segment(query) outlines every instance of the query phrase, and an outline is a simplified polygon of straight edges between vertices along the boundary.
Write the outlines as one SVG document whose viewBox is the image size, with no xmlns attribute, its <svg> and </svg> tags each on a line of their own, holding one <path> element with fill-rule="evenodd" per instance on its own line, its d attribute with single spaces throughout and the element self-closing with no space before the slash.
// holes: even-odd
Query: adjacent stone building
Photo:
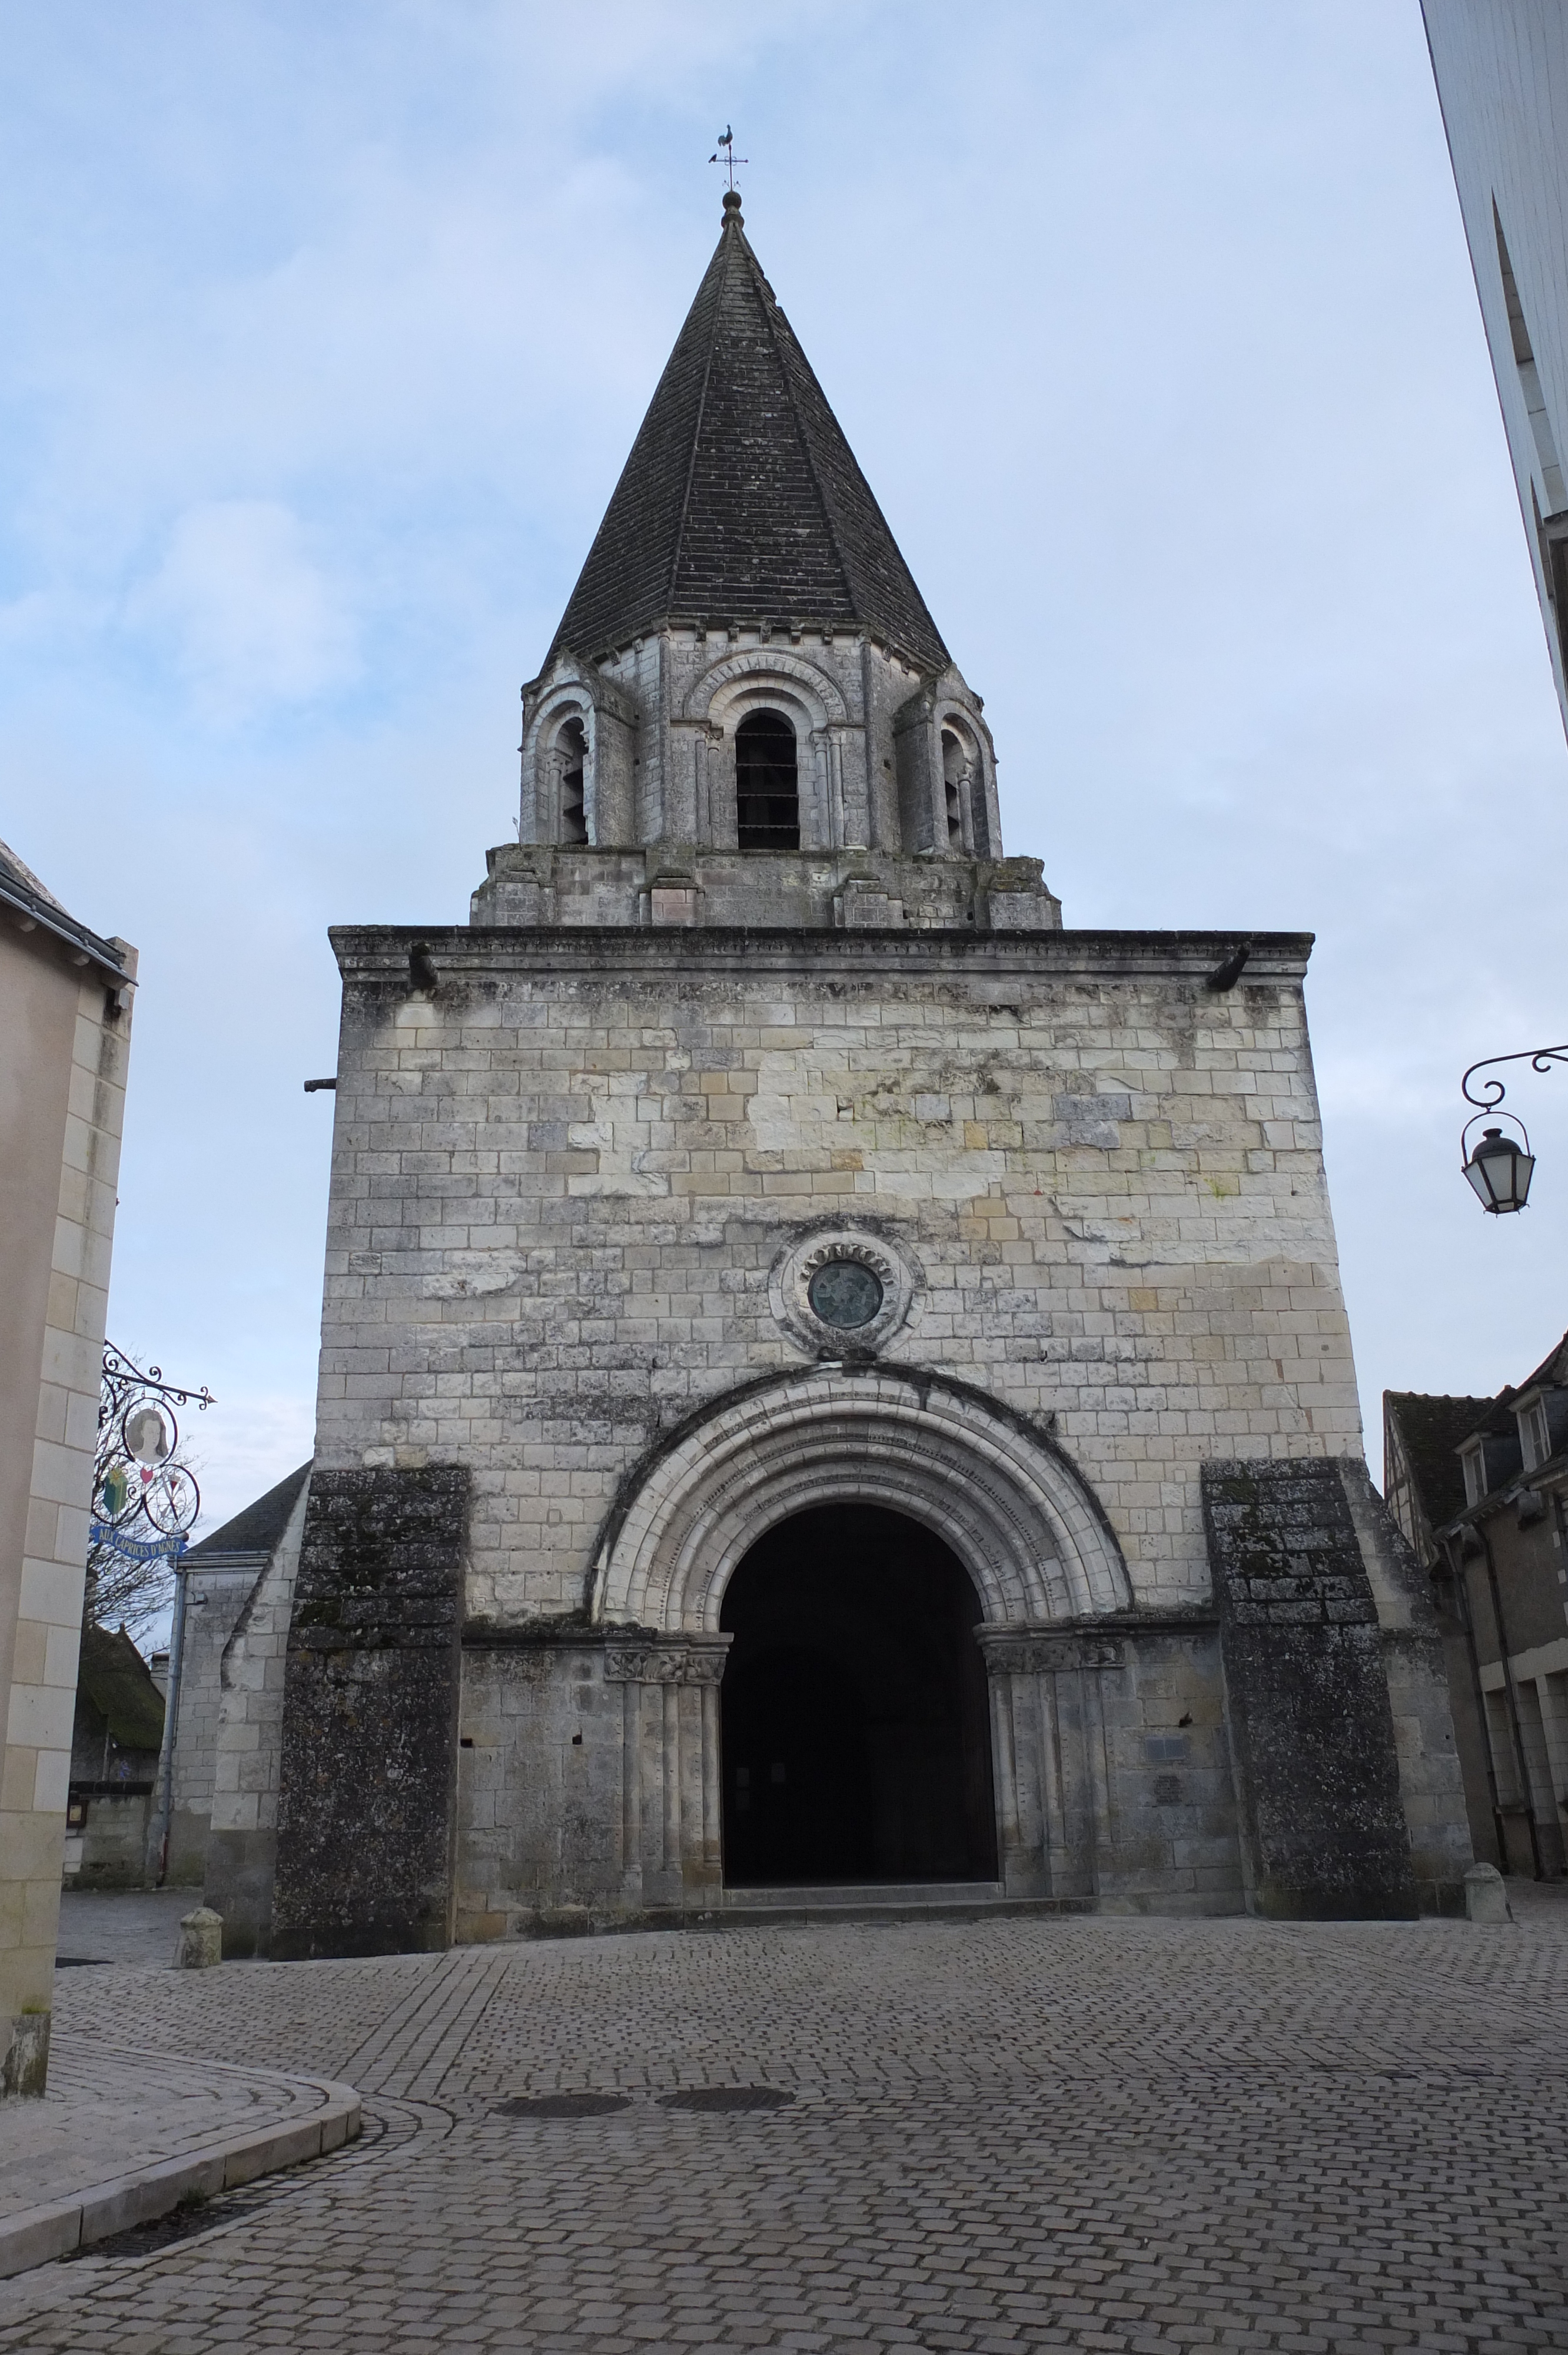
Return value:
<svg viewBox="0 0 1568 2355">
<path fill-rule="evenodd" d="M 184 1619 L 176 1735 L 173 1748 L 170 1816 L 164 1877 L 172 1884 L 202 1885 L 208 1872 L 210 1838 L 215 1823 L 225 1833 L 232 1828 L 224 1803 L 237 1793 L 244 1771 L 238 1760 L 250 1698 L 243 1682 L 235 1683 L 240 1661 L 263 1688 L 270 1678 L 260 1665 L 260 1618 L 267 1606 L 258 1592 L 291 1520 L 302 1518 L 307 1464 L 190 1549 L 183 1560 L 180 1600 Z M 270 1677 L 281 1692 L 281 1657 Z M 249 1747 L 259 1739 L 252 1728 Z"/>
<path fill-rule="evenodd" d="M 1425 1582 L 1365 1477 L 1303 1004 L 1307 935 L 1065 931 L 1037 860 L 1003 854 L 994 743 L 751 250 L 731 196 L 718 245 L 539 676 L 524 691 L 521 840 L 492 854 L 467 926 L 335 932 L 344 984 L 316 1447 L 298 1546 L 273 1555 L 261 1652 L 289 1619 L 281 1723 L 251 1755 L 254 1815 L 227 1852 L 252 1876 L 242 1937 L 280 1955 L 353 1952 L 812 1904 L 1016 1903 L 1150 1911 L 1398 1913 L 1453 1903 L 1469 1851 L 1438 1635 Z M 225 1678 L 253 1678 L 238 1629 Z"/>
<path fill-rule="evenodd" d="M 145 1883 L 152 1802 L 164 1727 L 164 1692 L 123 1625 L 114 1631 L 90 1623 L 82 1626 L 77 1687 L 63 1872 L 65 1887 L 134 1888 Z"/>
<path fill-rule="evenodd" d="M 94 1454 L 136 954 L 123 941 L 101 938 L 71 916 L 12 851 L 0 844 L 0 1693 L 5 1704 L 5 1751 L 0 1780 L 0 2091 L 40 2094 L 45 2088 Z"/>
<path fill-rule="evenodd" d="M 182 1709 L 182 1733 L 175 1753 L 175 1819 L 185 1819 L 185 1852 L 196 1858 L 198 1834 L 207 1901 L 225 1917 L 225 1952 L 232 1957 L 268 1952 L 275 1852 L 286 1647 L 311 1468 L 306 1463 L 193 1550 L 188 1559 L 200 1580 L 222 1590 L 221 1612 L 204 1651 L 191 1734 Z"/>
<path fill-rule="evenodd" d="M 1568 460 L 1568 13 L 1561 0 L 1422 0 L 1429 48 L 1559 703 L 1568 727 L 1568 493 L 1563 470 Z"/>
<path fill-rule="evenodd" d="M 1506 1871 L 1554 1879 L 1568 1870 L 1568 1336 L 1521 1382 L 1491 1400 L 1385 1393 L 1385 1491 L 1392 1510 L 1435 1581 L 1447 1650 L 1452 1702 L 1475 1853 Z"/>
</svg>

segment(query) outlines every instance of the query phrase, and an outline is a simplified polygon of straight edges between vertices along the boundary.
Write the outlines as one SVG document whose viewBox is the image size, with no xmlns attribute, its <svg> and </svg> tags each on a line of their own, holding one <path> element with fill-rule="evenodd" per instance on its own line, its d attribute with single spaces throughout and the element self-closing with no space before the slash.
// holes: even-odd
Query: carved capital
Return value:
<svg viewBox="0 0 1568 2355">
<path fill-rule="evenodd" d="M 607 1682 L 702 1685 L 717 1685 L 723 1674 L 730 1639 L 727 1636 L 698 1641 L 682 1639 L 606 1645 L 605 1673 Z"/>
<path fill-rule="evenodd" d="M 1089 1669 L 1119 1669 L 1125 1663 L 1123 1639 L 1113 1635 L 1015 1633 L 1001 1627 L 980 1627 L 976 1632 L 990 1671 L 994 1674 L 1035 1674 Z"/>
</svg>

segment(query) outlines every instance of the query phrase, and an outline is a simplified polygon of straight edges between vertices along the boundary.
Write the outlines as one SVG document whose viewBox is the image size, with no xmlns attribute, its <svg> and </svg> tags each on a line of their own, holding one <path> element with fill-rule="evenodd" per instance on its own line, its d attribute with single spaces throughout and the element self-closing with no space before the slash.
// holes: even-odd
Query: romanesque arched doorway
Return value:
<svg viewBox="0 0 1568 2355">
<path fill-rule="evenodd" d="M 728 1886 L 992 1880 L 997 1869 L 986 1673 L 973 1630 L 983 1616 L 980 1598 L 956 1555 L 930 1529 L 885 1507 L 844 1503 L 798 1513 L 767 1530 L 735 1570 L 725 1591 L 720 1625 L 732 1638 L 721 1689 L 724 1878 Z"/>
<path fill-rule="evenodd" d="M 797 1540 L 775 1534 L 831 1511 L 899 1524 L 906 1549 L 933 1544 L 969 1584 L 958 1635 L 981 1652 L 989 1682 L 989 1751 L 981 1754 L 994 1783 L 991 1838 L 971 1833 L 968 1877 L 1000 1878 L 1010 1895 L 1078 1894 L 1092 1881 L 1093 1828 L 1109 1806 L 1095 1696 L 1079 1689 L 1085 1669 L 1115 1664 L 1084 1630 L 1132 1603 L 1127 1571 L 1112 1529 L 1091 1490 L 1051 1434 L 972 1388 L 918 1369 L 820 1365 L 748 1384 L 699 1409 L 652 1449 L 622 1490 L 597 1546 L 586 1597 L 590 1623 L 605 1631 L 605 1681 L 620 1689 L 624 1774 L 620 1846 L 627 1884 L 647 1902 L 706 1903 L 726 1887 L 723 1693 L 731 1657 L 747 1631 L 748 1567 Z M 833 1867 L 821 1841 L 804 1870 L 841 1881 L 864 1872 L 864 1834 Z M 797 1656 L 789 1673 L 822 1673 L 807 1643 L 779 1644 Z M 880 1614 L 885 1662 L 898 1615 Z M 883 1864 L 886 1877 L 916 1877 L 909 1863 Z M 789 1763 L 775 1750 L 747 1764 Z M 844 1698 L 845 1723 L 864 1713 Z M 810 1576 L 809 1550 L 795 1561 Z"/>
</svg>

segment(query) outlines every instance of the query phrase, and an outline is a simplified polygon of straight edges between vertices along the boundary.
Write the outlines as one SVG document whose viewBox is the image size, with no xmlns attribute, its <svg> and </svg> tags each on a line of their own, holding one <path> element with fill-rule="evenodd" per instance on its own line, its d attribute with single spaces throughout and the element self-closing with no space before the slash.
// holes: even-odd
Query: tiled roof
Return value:
<svg viewBox="0 0 1568 2355">
<path fill-rule="evenodd" d="M 1396 1423 L 1406 1465 L 1423 1513 L 1431 1528 L 1439 1529 L 1465 1508 L 1466 1500 L 1463 1473 L 1456 1450 L 1466 1438 L 1482 1428 L 1511 1433 L 1513 1422 L 1492 1398 L 1390 1392 L 1385 1393 L 1385 1410 Z"/>
<path fill-rule="evenodd" d="M 737 200 L 726 197 L 721 239 L 660 381 L 552 645 L 589 659 L 672 620 L 786 624 L 791 620 L 867 630 L 900 648 L 928 672 L 947 667 L 948 654 L 867 483 L 745 235 Z"/>
<path fill-rule="evenodd" d="M 90 960 L 123 982 L 126 978 L 122 957 L 114 943 L 98 935 L 71 916 L 8 846 L 0 840 L 0 900 L 85 954 L 78 962 Z"/>
<path fill-rule="evenodd" d="M 230 1553 L 268 1553 L 281 1537 L 313 1465 L 308 1461 L 187 1552 L 185 1558 L 187 1566 L 201 1568 L 204 1558 Z"/>
</svg>

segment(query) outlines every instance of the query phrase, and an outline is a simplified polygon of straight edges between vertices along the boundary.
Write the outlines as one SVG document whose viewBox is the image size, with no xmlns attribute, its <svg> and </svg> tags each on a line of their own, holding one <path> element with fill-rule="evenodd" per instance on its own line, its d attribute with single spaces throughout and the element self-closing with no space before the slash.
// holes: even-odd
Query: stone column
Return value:
<svg viewBox="0 0 1568 2355">
<path fill-rule="evenodd" d="M 831 726 L 822 734 L 822 760 L 826 779 L 825 827 L 824 839 L 828 847 L 836 849 L 844 847 L 849 838 L 846 822 L 842 732 Z"/>
<path fill-rule="evenodd" d="M 847 723 L 834 726 L 831 735 L 838 778 L 837 802 L 842 829 L 837 838 L 839 847 L 853 849 L 868 847 L 872 840 L 867 772 L 869 753 L 864 729 Z"/>
<path fill-rule="evenodd" d="M 1084 1897 L 1097 1894 L 1100 1856 L 1113 1845 L 1112 1798 L 1105 1750 L 1101 1675 L 1124 1668 L 1123 1642 L 1118 1636 L 983 1626 L 976 1631 L 987 1663 L 991 1695 L 1000 1871 L 1009 1896 Z"/>
<path fill-rule="evenodd" d="M 808 852 L 835 847 L 840 839 L 834 797 L 831 739 L 824 730 L 813 729 L 799 748 L 797 773 L 800 848 Z"/>
<path fill-rule="evenodd" d="M 650 1908 L 702 1909 L 716 1900 L 722 1879 L 721 1799 L 718 1689 L 731 1637 L 727 1636 L 652 1637 L 606 1646 L 605 1681 L 625 1688 L 623 1722 L 626 1730 L 622 1818 L 622 1878 L 627 1895 Z"/>
</svg>

